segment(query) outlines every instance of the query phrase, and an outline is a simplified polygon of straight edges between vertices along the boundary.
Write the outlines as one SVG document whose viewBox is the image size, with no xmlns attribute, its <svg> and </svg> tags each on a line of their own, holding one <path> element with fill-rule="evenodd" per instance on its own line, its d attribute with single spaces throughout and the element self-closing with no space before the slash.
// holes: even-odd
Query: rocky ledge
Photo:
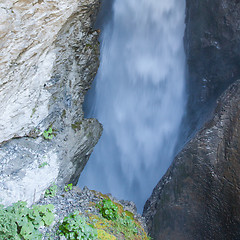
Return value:
<svg viewBox="0 0 240 240">
<path fill-rule="evenodd" d="M 37 204 L 31 207 L 35 210 L 33 211 L 29 208 L 24 207 L 24 203 L 19 202 L 12 207 L 4 208 L 0 207 L 0 220 L 4 220 L 0 226 L 0 239 L 40 239 L 45 240 L 54 239 L 58 240 L 75 239 L 100 239 L 119 240 L 130 239 L 149 240 L 146 231 L 145 219 L 136 212 L 136 208 L 135 203 L 116 199 L 109 194 L 106 195 L 99 192 L 90 190 L 86 187 L 82 190 L 69 184 L 62 188 L 54 184 L 48 189 Z M 11 222 L 11 217 L 15 220 Z M 49 210 L 44 211 L 45 208 Z"/>
<path fill-rule="evenodd" d="M 54 182 L 60 185 L 70 182 L 76 183 L 94 147 L 101 135 L 102 127 L 96 119 L 84 119 L 84 114 L 82 108 L 85 93 L 90 87 L 99 65 L 99 45 L 98 38 L 99 32 L 92 29 L 99 6 L 99 0 L 55 0 L 49 1 L 35 0 L 31 1 L 21 0 L 10 1 L 4 0 L 0 3 L 0 111 L 0 199 L 4 205 L 8 205 L 19 200 L 25 200 L 30 204 L 38 200 L 43 192 Z"/>
<path fill-rule="evenodd" d="M 114 240 L 124 239 L 133 239 L 133 237 L 137 239 L 148 240 L 146 232 L 146 225 L 145 220 L 142 216 L 137 213 L 137 209 L 134 203 L 128 201 L 122 200 L 118 200 L 110 194 L 103 194 L 94 190 L 90 190 L 85 186 L 82 191 L 79 187 L 73 187 L 73 190 L 67 192 L 63 189 L 59 189 L 55 197 L 51 197 L 43 198 L 37 203 L 42 205 L 49 204 L 54 204 L 55 222 L 54 227 L 42 229 L 45 237 L 42 239 L 48 239 L 47 237 L 52 235 L 56 239 L 60 239 L 56 235 L 56 231 L 59 225 L 63 220 L 67 216 L 77 210 L 84 217 L 92 222 L 98 231 L 100 236 L 102 230 L 104 235 L 98 239 L 110 239 Z M 109 199 L 118 207 L 118 211 L 119 215 L 125 212 L 129 216 L 130 216 L 135 225 L 138 229 L 138 231 L 135 235 L 130 228 L 124 231 L 124 227 L 132 227 L 127 224 L 119 231 L 115 221 L 111 221 L 104 219 L 96 205 L 100 203 L 103 199 Z M 133 234 L 131 238 L 131 234 Z"/>
<path fill-rule="evenodd" d="M 147 226 L 153 239 L 170 240 L 197 240 L 208 239 L 231 240 L 240 239 L 240 142 L 240 80 L 238 80 L 225 91 L 217 102 L 217 106 L 213 117 L 210 121 L 206 123 L 202 129 L 186 146 L 177 156 L 169 169 L 165 175 L 156 186 L 151 196 L 145 204 L 143 215 L 147 220 Z"/>
</svg>

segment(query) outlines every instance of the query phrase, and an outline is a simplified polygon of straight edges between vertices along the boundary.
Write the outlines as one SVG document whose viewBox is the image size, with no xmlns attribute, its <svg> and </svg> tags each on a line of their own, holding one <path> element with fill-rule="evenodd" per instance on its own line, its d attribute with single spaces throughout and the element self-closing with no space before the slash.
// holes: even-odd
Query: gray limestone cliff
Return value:
<svg viewBox="0 0 240 240">
<path fill-rule="evenodd" d="M 78 178 L 102 132 L 102 126 L 96 119 L 84 119 L 84 114 L 82 108 L 85 93 L 90 87 L 98 68 L 99 62 L 99 47 L 98 38 L 99 32 L 92 29 L 99 6 L 99 0 L 59 0 L 55 1 L 39 0 L 17 0 L 11 1 L 3 0 L 0 4 L 0 102 L 0 197 L 1 203 L 8 205 L 19 200 L 25 200 L 30 204 L 39 199 L 41 195 L 50 184 L 54 182 L 62 185 L 68 182 L 76 183 Z M 43 132 L 52 129 L 53 133 L 48 135 L 53 139 L 43 138 Z"/>
</svg>

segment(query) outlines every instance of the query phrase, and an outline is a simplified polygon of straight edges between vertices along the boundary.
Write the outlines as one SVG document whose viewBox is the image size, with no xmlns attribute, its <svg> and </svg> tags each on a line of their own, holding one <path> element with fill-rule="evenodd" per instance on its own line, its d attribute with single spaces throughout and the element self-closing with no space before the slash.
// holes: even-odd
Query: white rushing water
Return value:
<svg viewBox="0 0 240 240">
<path fill-rule="evenodd" d="M 104 132 L 79 180 L 80 187 L 87 185 L 90 189 L 95 189 L 106 193 L 111 192 L 115 197 L 134 201 L 141 212 L 144 203 L 150 195 L 154 187 L 169 167 L 173 159 L 174 150 L 185 105 L 184 85 L 185 59 L 183 44 L 185 9 L 185 0 L 113 0 L 113 14 L 110 23 L 104 26 L 101 35 L 101 63 L 96 80 L 95 87 L 89 95 L 87 101 L 92 104 L 87 117 L 95 117 L 103 124 Z"/>
</svg>

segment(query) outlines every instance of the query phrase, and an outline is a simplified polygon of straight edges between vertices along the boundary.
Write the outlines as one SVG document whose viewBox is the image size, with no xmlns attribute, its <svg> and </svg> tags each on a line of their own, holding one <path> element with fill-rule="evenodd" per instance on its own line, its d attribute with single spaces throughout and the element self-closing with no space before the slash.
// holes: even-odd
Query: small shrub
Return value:
<svg viewBox="0 0 240 240">
<path fill-rule="evenodd" d="M 108 219 L 109 220 L 115 220 L 117 218 L 118 214 L 118 207 L 109 199 L 104 199 L 98 204 L 97 205 L 98 209 L 99 207 L 100 212 L 104 218 Z"/>
<path fill-rule="evenodd" d="M 89 239 L 87 240 L 97 239 L 97 232 L 93 227 L 88 225 L 85 218 L 82 216 L 79 215 L 81 214 L 77 211 L 64 218 L 63 222 L 59 227 L 59 235 L 61 235 L 68 239 L 68 240 L 83 239 Z"/>
<path fill-rule="evenodd" d="M 48 188 L 45 192 L 44 197 L 55 197 L 57 193 L 58 189 L 57 185 L 54 183 L 53 185 Z"/>
</svg>

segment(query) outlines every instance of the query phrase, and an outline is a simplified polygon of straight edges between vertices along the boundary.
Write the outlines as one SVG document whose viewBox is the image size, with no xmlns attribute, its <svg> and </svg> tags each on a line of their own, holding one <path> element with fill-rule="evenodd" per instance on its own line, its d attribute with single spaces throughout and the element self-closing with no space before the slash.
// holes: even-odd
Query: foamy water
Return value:
<svg viewBox="0 0 240 240">
<path fill-rule="evenodd" d="M 110 23 L 104 26 L 101 35 L 101 63 L 96 80 L 95 87 L 89 95 L 87 101 L 87 117 L 95 117 L 103 124 L 104 132 L 79 180 L 79 186 L 84 186 L 104 192 L 110 192 L 118 198 L 131 200 L 136 203 L 139 211 L 141 211 L 145 202 L 150 195 L 154 187 L 171 164 L 178 135 L 180 123 L 183 115 L 185 104 L 185 95 L 184 91 L 185 83 L 184 75 L 185 65 L 185 57 L 183 47 L 183 42 L 185 10 L 185 0 L 115 0 L 113 4 L 113 15 Z"/>
</svg>

